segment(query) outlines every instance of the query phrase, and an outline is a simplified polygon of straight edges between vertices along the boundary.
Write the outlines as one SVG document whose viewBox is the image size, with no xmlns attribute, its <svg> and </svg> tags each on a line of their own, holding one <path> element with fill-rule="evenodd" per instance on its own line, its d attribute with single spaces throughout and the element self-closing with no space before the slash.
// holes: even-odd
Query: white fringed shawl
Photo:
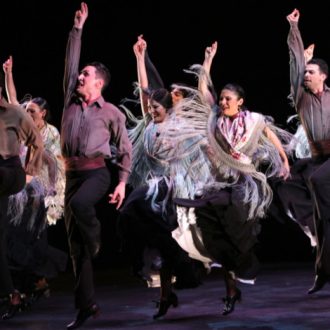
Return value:
<svg viewBox="0 0 330 330">
<path fill-rule="evenodd" d="M 266 126 L 276 133 L 281 135 L 280 140 L 288 141 L 290 138 L 290 134 L 278 128 L 260 114 L 247 111 L 242 111 L 237 118 L 233 119 L 233 126 L 237 120 L 244 123 L 244 127 L 241 131 L 239 136 L 235 135 L 231 136 L 222 128 L 225 126 L 225 116 L 218 115 L 219 109 L 215 108 L 210 116 L 208 126 L 208 137 L 211 149 L 213 150 L 212 162 L 217 171 L 218 178 L 218 182 L 208 185 L 205 189 L 219 189 L 230 186 L 237 188 L 241 191 L 244 204 L 249 204 L 249 212 L 248 219 L 264 217 L 266 209 L 272 201 L 272 191 L 267 182 L 267 177 L 278 175 L 283 171 L 283 163 L 277 149 L 263 133 Z M 260 171 L 260 165 L 267 165 L 266 172 L 264 173 Z"/>
<path fill-rule="evenodd" d="M 55 187 L 51 187 L 49 179 L 48 167 L 44 162 L 39 174 L 33 177 L 32 181 L 21 191 L 14 195 L 10 196 L 8 212 L 10 222 L 15 225 L 20 225 L 22 220 L 23 213 L 25 208 L 30 206 L 27 205 L 28 199 L 28 194 L 32 194 L 33 205 L 31 207 L 31 216 L 27 219 L 23 219 L 27 221 L 26 225 L 29 230 L 34 230 L 35 225 L 38 227 L 37 230 L 41 231 L 48 225 L 54 224 L 63 216 L 65 183 L 64 164 L 61 157 L 60 144 L 60 137 L 57 128 L 47 123 L 44 128 L 40 131 L 44 144 L 44 151 L 51 162 L 56 174 L 55 179 Z M 42 202 L 47 210 L 47 217 L 43 224 L 36 224 L 36 217 Z M 26 148 L 23 148 L 21 153 L 21 157 L 23 164 L 26 154 Z M 51 192 L 55 188 L 56 193 L 55 195 Z"/>
<path fill-rule="evenodd" d="M 213 182 L 213 177 L 211 173 L 211 166 L 206 152 L 208 148 L 207 133 L 207 120 L 211 108 L 201 100 L 199 92 L 193 89 L 179 86 L 190 90 L 191 97 L 182 100 L 178 103 L 164 122 L 160 124 L 154 124 L 148 115 L 141 121 L 135 120 L 131 113 L 126 110 L 130 120 L 138 124 L 133 129 L 129 130 L 129 136 L 133 145 L 133 166 L 129 181 L 134 187 L 146 183 L 149 187 L 146 198 L 151 200 L 152 209 L 165 215 L 165 207 L 170 198 L 175 197 L 194 199 L 196 195 L 201 195 L 205 185 Z M 212 262 L 203 244 L 201 234 L 194 217 L 185 216 L 186 209 L 177 207 L 178 221 L 178 226 L 172 233 L 173 237 L 183 249 L 187 251 L 191 257 L 202 261 L 206 267 Z M 161 201 L 156 202 L 160 180 L 164 181 L 168 188 L 168 195 Z"/>
<path fill-rule="evenodd" d="M 210 111 L 209 107 L 201 103 L 197 96 L 199 92 L 192 89 L 192 96 L 181 101 L 171 112 L 163 123 L 154 124 L 151 120 L 148 114 L 145 119 L 138 120 L 126 110 L 130 120 L 138 124 L 134 128 L 128 130 L 129 136 L 133 146 L 133 159 L 132 172 L 129 178 L 129 183 L 134 187 L 144 184 L 148 184 L 149 188 L 146 198 L 151 198 L 152 204 L 152 208 L 156 211 L 164 211 L 166 203 L 170 196 L 184 198 L 194 198 L 196 194 L 200 193 L 204 185 L 212 180 L 210 164 L 205 153 L 207 146 L 207 139 L 206 135 L 207 119 Z M 158 192 L 158 185 L 163 179 L 169 189 L 169 194 L 161 203 L 156 203 Z"/>
</svg>

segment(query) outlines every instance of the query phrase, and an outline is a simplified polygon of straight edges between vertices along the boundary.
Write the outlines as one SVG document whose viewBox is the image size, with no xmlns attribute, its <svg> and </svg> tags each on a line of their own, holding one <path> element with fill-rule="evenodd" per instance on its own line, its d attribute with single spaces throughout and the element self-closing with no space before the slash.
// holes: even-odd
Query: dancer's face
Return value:
<svg viewBox="0 0 330 330">
<path fill-rule="evenodd" d="M 316 64 L 307 64 L 306 67 L 304 74 L 304 85 L 309 89 L 312 91 L 322 89 L 326 78 L 326 75 L 320 71 L 320 67 Z"/>
<path fill-rule="evenodd" d="M 78 77 L 77 85 L 76 88 L 76 92 L 83 97 L 88 97 L 89 95 L 93 95 L 97 92 L 100 92 L 104 83 L 102 79 L 98 76 L 96 72 L 96 68 L 93 66 L 85 66 L 81 71 Z"/>
<path fill-rule="evenodd" d="M 31 102 L 29 102 L 26 107 L 26 110 L 30 115 L 37 126 L 37 127 L 41 127 L 44 122 L 44 118 L 46 114 L 46 110 L 41 108 L 38 104 Z"/>
<path fill-rule="evenodd" d="M 149 100 L 148 103 L 148 110 L 151 116 L 154 123 L 160 123 L 164 121 L 167 115 L 167 111 L 165 107 L 159 103 L 154 100 Z"/>
<path fill-rule="evenodd" d="M 224 115 L 229 116 L 234 115 L 239 112 L 240 108 L 242 105 L 244 100 L 237 95 L 237 93 L 227 89 L 223 89 L 221 92 L 219 100 L 219 105 Z"/>
<path fill-rule="evenodd" d="M 173 105 L 175 105 L 181 100 L 184 98 L 182 91 L 181 92 L 178 88 L 174 88 L 171 92 L 172 99 Z"/>
</svg>

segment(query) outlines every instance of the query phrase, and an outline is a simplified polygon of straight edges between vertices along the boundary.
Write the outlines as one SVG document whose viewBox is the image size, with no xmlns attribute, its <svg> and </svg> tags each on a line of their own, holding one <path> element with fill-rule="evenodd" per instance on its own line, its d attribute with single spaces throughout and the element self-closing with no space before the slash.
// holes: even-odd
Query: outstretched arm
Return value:
<svg viewBox="0 0 330 330">
<path fill-rule="evenodd" d="M 299 10 L 295 9 L 286 17 L 290 25 L 290 28 L 287 40 L 288 45 L 289 49 L 290 59 L 290 81 L 291 89 L 293 96 L 294 103 L 297 104 L 303 89 L 302 83 L 303 83 L 305 67 L 305 56 L 304 47 L 300 32 L 298 26 L 300 15 Z"/>
<path fill-rule="evenodd" d="M 147 73 L 145 63 L 145 53 L 147 48 L 147 44 L 145 40 L 143 39 L 143 35 L 139 35 L 138 38 L 137 42 L 134 44 L 133 49 L 135 56 L 136 56 L 137 66 L 138 81 L 140 90 L 140 98 L 142 110 L 144 115 L 148 113 L 148 104 L 147 106 L 148 96 L 146 92 L 147 92 L 149 87 Z"/>
<path fill-rule="evenodd" d="M 67 105 L 71 98 L 73 92 L 75 88 L 78 76 L 81 46 L 81 36 L 83 27 L 88 16 L 88 7 L 86 3 L 82 2 L 80 9 L 75 12 L 73 29 L 70 32 L 66 50 L 65 66 L 63 86 L 64 88 L 65 106 Z"/>
<path fill-rule="evenodd" d="M 205 49 L 205 53 L 203 65 L 204 73 L 200 76 L 198 84 L 198 87 L 201 92 L 208 103 L 212 105 L 216 102 L 212 94 L 209 89 L 210 81 L 210 73 L 213 60 L 214 57 L 217 51 L 217 44 L 216 40 L 213 44 Z"/>
<path fill-rule="evenodd" d="M 5 84 L 8 101 L 8 102 L 12 104 L 19 105 L 19 103 L 17 99 L 17 94 L 14 82 L 12 70 L 13 66 L 13 61 L 12 56 L 8 56 L 10 57 L 5 61 L 3 65 L 3 69 L 5 74 Z"/>
<path fill-rule="evenodd" d="M 277 136 L 272 130 L 265 126 L 264 133 L 267 137 L 274 145 L 278 151 L 282 160 L 283 164 L 283 169 L 281 175 L 284 179 L 288 178 L 288 177 L 290 173 L 290 168 L 288 159 L 281 142 Z"/>
</svg>

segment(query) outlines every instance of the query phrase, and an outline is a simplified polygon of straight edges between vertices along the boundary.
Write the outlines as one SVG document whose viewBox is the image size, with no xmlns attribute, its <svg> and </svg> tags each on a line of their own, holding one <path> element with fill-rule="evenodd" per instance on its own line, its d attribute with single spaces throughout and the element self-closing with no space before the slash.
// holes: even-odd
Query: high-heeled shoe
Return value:
<svg viewBox="0 0 330 330">
<path fill-rule="evenodd" d="M 315 278 L 313 286 L 308 290 L 308 294 L 311 294 L 316 292 L 322 289 L 328 281 L 328 280 L 325 276 L 321 275 L 316 275 Z"/>
<path fill-rule="evenodd" d="M 37 288 L 33 291 L 31 295 L 31 299 L 30 299 L 32 303 L 34 303 L 38 301 L 41 297 L 49 298 L 50 296 L 50 289 L 48 284 L 43 287 L 39 288 Z"/>
<path fill-rule="evenodd" d="M 80 309 L 75 320 L 69 324 L 67 325 L 67 329 L 70 330 L 76 329 L 77 328 L 84 324 L 84 323 L 87 319 L 91 317 L 96 318 L 99 316 L 100 312 L 101 311 L 99 306 L 95 303 L 86 309 Z"/>
<path fill-rule="evenodd" d="M 241 301 L 241 292 L 237 287 L 236 289 L 236 294 L 235 292 L 234 296 L 225 296 L 227 297 L 223 298 L 224 306 L 222 313 L 222 315 L 227 315 L 234 311 L 236 301 Z"/>
<path fill-rule="evenodd" d="M 157 313 L 153 315 L 153 319 L 157 319 L 165 315 L 170 307 L 173 306 L 175 309 L 178 305 L 178 298 L 175 293 L 171 292 L 170 296 L 166 299 L 162 299 L 157 303 L 157 307 L 159 307 L 158 313 Z"/>
<path fill-rule="evenodd" d="M 13 318 L 17 312 L 21 310 L 23 305 L 23 301 L 20 293 L 18 292 L 14 292 L 14 293 L 10 295 L 9 303 L 7 309 L 3 315 L 2 314 L 2 319 L 5 320 L 7 320 Z"/>
</svg>

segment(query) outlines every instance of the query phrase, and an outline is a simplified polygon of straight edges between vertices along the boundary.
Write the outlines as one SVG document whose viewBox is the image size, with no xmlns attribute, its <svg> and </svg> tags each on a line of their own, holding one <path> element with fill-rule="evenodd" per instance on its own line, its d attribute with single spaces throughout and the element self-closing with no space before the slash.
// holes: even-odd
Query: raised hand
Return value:
<svg viewBox="0 0 330 330">
<path fill-rule="evenodd" d="M 80 10 L 77 10 L 75 14 L 74 21 L 74 26 L 75 28 L 82 29 L 85 22 L 88 16 L 88 7 L 86 3 L 84 2 L 82 2 L 81 5 Z"/>
<path fill-rule="evenodd" d="M 5 74 L 11 73 L 12 72 L 13 62 L 12 56 L 8 56 L 10 57 L 3 63 L 3 70 Z"/>
<path fill-rule="evenodd" d="M 207 47 L 206 46 L 205 53 L 205 60 L 212 60 L 214 57 L 217 51 L 217 41 L 215 41 L 211 46 Z"/>
<path fill-rule="evenodd" d="M 297 22 L 299 21 L 300 13 L 298 9 L 294 9 L 291 14 L 287 15 L 287 20 L 290 22 L 288 23 Z"/>
<path fill-rule="evenodd" d="M 147 44 L 145 40 L 143 39 L 143 35 L 139 35 L 138 38 L 137 42 L 133 45 L 133 49 L 134 53 L 137 58 L 144 58 L 145 52 L 147 48 Z"/>
</svg>

